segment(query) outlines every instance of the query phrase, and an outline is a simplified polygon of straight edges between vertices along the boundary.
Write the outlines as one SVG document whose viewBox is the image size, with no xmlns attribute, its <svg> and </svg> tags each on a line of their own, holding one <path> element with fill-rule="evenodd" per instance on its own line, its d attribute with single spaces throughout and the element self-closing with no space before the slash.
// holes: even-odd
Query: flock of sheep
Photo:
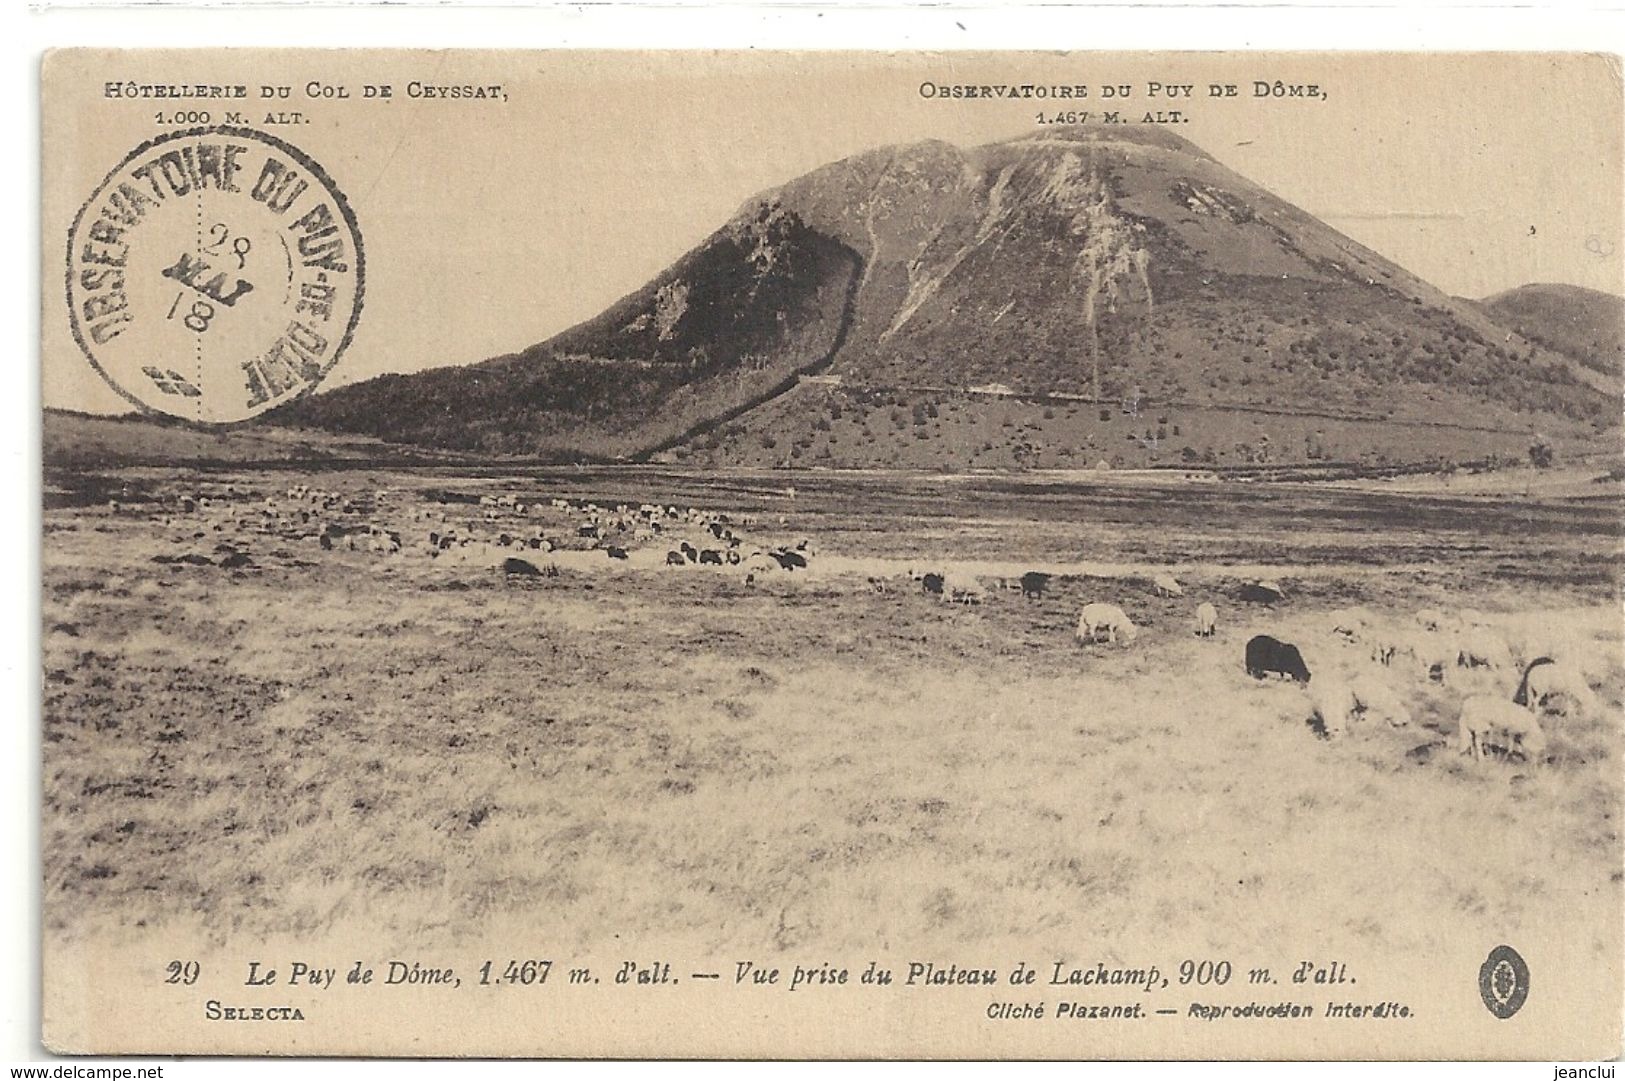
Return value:
<svg viewBox="0 0 1625 1081">
<path fill-rule="evenodd" d="M 1601 703 L 1587 673 L 1599 674 L 1610 663 L 1584 638 L 1559 625 L 1537 621 L 1517 632 L 1469 609 L 1452 618 L 1431 607 L 1418 611 L 1409 627 L 1364 608 L 1345 608 L 1328 613 L 1322 633 L 1302 647 L 1262 633 L 1247 639 L 1242 667 L 1253 679 L 1283 679 L 1303 688 L 1308 722 L 1329 739 L 1340 739 L 1361 722 L 1380 721 L 1398 729 L 1413 723 L 1408 702 L 1424 684 L 1458 691 L 1456 748 L 1479 760 L 1487 754 L 1534 763 L 1542 761 L 1548 747 L 1543 720 L 1600 716 Z M 1079 611 L 1075 636 L 1083 644 L 1131 645 L 1139 638 L 1139 629 L 1120 605 L 1094 600 Z M 948 572 L 909 573 L 926 591 L 948 601 L 977 604 L 984 594 L 978 581 Z M 1205 640 L 1216 636 L 1219 612 L 1212 600 L 1202 600 L 1194 609 L 1194 635 Z M 1280 584 L 1263 579 L 1241 587 L 1240 599 L 1273 603 L 1286 598 Z M 1160 598 L 1184 597 L 1184 588 L 1165 570 L 1151 575 L 1152 588 Z M 1053 576 L 1034 571 L 1018 579 L 1024 596 L 1041 596 Z M 1316 662 L 1313 673 L 1304 657 L 1306 649 Z"/>
<path fill-rule="evenodd" d="M 1571 628 L 1555 622 L 1528 618 L 1498 624 L 1486 615 L 1468 609 L 1451 616 L 1429 607 L 1415 613 L 1411 627 L 1389 625 L 1362 608 L 1333 612 L 1328 630 L 1333 640 L 1344 647 L 1313 696 L 1318 714 L 1329 733 L 1370 708 L 1362 692 L 1371 682 L 1348 677 L 1354 660 L 1393 673 L 1399 678 L 1440 684 L 1458 692 L 1457 750 L 1478 759 L 1493 751 L 1534 764 L 1544 760 L 1549 742 L 1543 725 L 1601 717 L 1602 704 L 1590 680 L 1618 661 Z"/>
<path fill-rule="evenodd" d="M 603 505 L 582 498 L 524 501 L 510 494 L 480 496 L 475 500 L 438 500 L 425 505 L 387 489 L 355 496 L 302 483 L 262 497 L 229 484 L 211 492 L 198 491 L 178 497 L 158 516 L 160 524 L 191 531 L 193 541 L 221 534 L 231 538 L 216 547 L 235 551 L 233 568 L 253 565 L 244 550 L 255 535 L 316 544 L 323 550 L 411 556 L 474 566 L 496 566 L 508 577 L 540 576 L 543 572 L 534 560 L 575 556 L 627 562 L 637 552 L 665 539 L 673 545 L 665 554 L 665 565 L 737 567 L 748 583 L 764 572 L 806 569 L 815 550 L 805 538 L 793 544 L 747 544 L 744 531 L 757 525 L 751 516 L 734 517 L 702 508 L 626 503 Z M 190 553 L 181 557 L 161 557 L 163 562 L 216 563 L 211 557 Z M 107 506 L 114 515 L 133 513 L 133 508 L 113 499 Z"/>
<path fill-rule="evenodd" d="M 313 541 L 325 550 L 367 551 L 392 556 L 420 552 L 429 557 L 499 567 L 503 577 L 540 576 L 532 557 L 568 555 L 622 561 L 649 556 L 638 565 L 736 569 L 748 586 L 764 573 L 805 571 L 815 553 L 810 541 L 774 544 L 748 538 L 759 522 L 699 508 L 649 503 L 603 505 L 584 499 L 521 500 L 511 494 L 424 503 L 384 490 L 359 497 L 299 484 L 261 499 L 227 484 L 220 492 L 182 496 L 160 519 L 193 530 L 193 539 L 230 531 L 232 539 L 215 547 L 219 565 L 232 570 L 254 565 L 240 536 L 255 533 Z M 1282 678 L 1304 689 L 1308 721 L 1332 740 L 1364 721 L 1379 720 L 1398 728 L 1412 723 L 1408 702 L 1426 685 L 1459 689 L 1458 749 L 1478 759 L 1491 752 L 1536 763 L 1547 751 L 1543 722 L 1554 716 L 1596 716 L 1601 707 L 1588 675 L 1598 674 L 1597 658 L 1559 626 L 1534 625 L 1518 634 L 1478 613 L 1423 609 L 1408 626 L 1359 607 L 1331 612 L 1320 631 L 1300 645 L 1257 634 L 1246 642 L 1242 667 L 1254 679 Z M 1082 606 L 1075 635 L 1084 644 L 1132 645 L 1141 631 L 1118 604 L 1098 600 Z M 988 598 L 983 579 L 960 570 L 907 571 L 923 592 L 947 602 L 976 605 Z M 1055 575 L 1031 571 L 997 583 L 1030 598 L 1042 598 Z M 1192 609 L 1194 634 L 1203 640 L 1216 637 L 1220 612 L 1212 600 L 1202 600 Z M 1262 579 L 1243 586 L 1236 599 L 1273 605 L 1286 598 L 1280 584 Z M 1151 587 L 1159 598 L 1183 598 L 1186 589 L 1166 570 L 1151 575 Z M 164 562 L 217 562 L 191 554 L 155 557 Z M 870 576 L 871 587 L 889 592 L 889 576 Z"/>
</svg>

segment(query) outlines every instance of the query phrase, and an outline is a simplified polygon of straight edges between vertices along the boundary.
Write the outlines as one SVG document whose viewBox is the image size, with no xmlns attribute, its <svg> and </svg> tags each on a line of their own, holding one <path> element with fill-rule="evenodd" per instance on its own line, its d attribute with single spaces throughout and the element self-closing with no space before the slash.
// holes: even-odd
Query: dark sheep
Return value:
<svg viewBox="0 0 1625 1081">
<path fill-rule="evenodd" d="M 1529 683 L 1530 673 L 1538 666 L 1555 664 L 1554 659 L 1548 656 L 1542 656 L 1534 659 L 1526 666 L 1522 674 L 1519 685 L 1513 698 L 1515 704 L 1521 706 L 1529 706 Z"/>
<path fill-rule="evenodd" d="M 1237 593 L 1238 599 L 1244 602 L 1272 605 L 1281 602 L 1285 599 L 1283 593 L 1275 584 L 1268 582 L 1249 582 L 1241 586 Z"/>
<path fill-rule="evenodd" d="M 1024 598 L 1033 599 L 1041 598 L 1048 586 L 1052 576 L 1043 572 L 1031 571 L 1022 575 L 1020 581 L 1021 591 Z"/>
<path fill-rule="evenodd" d="M 608 558 L 612 559 L 621 560 L 628 560 L 628 554 L 624 548 L 612 546 L 607 549 Z"/>
<path fill-rule="evenodd" d="M 768 553 L 783 569 L 788 571 L 800 568 L 805 568 L 808 564 L 805 556 L 796 551 L 777 549 Z"/>
<path fill-rule="evenodd" d="M 720 566 L 723 562 L 721 552 L 711 549 L 699 551 L 698 560 L 699 564 L 707 564 Z"/>
<path fill-rule="evenodd" d="M 535 565 L 526 560 L 510 557 L 504 560 L 502 567 L 502 572 L 505 577 L 513 576 L 530 577 L 540 577 L 541 573 Z"/>
<path fill-rule="evenodd" d="M 927 572 L 920 579 L 923 592 L 939 596 L 943 593 L 944 585 L 944 577 L 940 574 Z"/>
<path fill-rule="evenodd" d="M 1255 679 L 1263 679 L 1268 673 L 1286 676 L 1297 682 L 1305 684 L 1310 682 L 1311 676 L 1297 647 L 1266 635 L 1259 635 L 1249 640 L 1245 648 L 1245 665 L 1247 673 Z"/>
<path fill-rule="evenodd" d="M 685 555 L 679 551 L 668 551 L 666 558 L 666 564 L 672 566 L 682 566 L 686 565 L 688 561 Z"/>
</svg>

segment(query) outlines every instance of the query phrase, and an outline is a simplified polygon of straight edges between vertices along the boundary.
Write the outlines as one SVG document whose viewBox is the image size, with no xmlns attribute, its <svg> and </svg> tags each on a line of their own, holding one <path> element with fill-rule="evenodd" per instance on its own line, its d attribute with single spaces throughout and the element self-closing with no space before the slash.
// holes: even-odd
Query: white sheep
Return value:
<svg viewBox="0 0 1625 1081">
<path fill-rule="evenodd" d="M 986 594 L 979 582 L 974 578 L 954 572 L 950 572 L 944 576 L 941 598 L 945 601 L 968 604 L 980 604 Z"/>
<path fill-rule="evenodd" d="M 1458 752 L 1481 759 L 1487 746 L 1500 746 L 1509 756 L 1516 751 L 1531 763 L 1545 754 L 1546 738 L 1538 722 L 1529 712 L 1510 701 L 1494 695 L 1472 695 L 1462 700 L 1458 732 Z"/>
<path fill-rule="evenodd" d="M 1196 635 L 1200 637 L 1213 637 L 1216 632 L 1218 614 L 1215 606 L 1211 602 L 1205 601 L 1198 605 L 1195 612 L 1196 630 Z"/>
<path fill-rule="evenodd" d="M 1349 684 L 1333 676 L 1323 674 L 1306 689 L 1312 708 L 1311 718 L 1319 720 L 1323 731 L 1328 739 L 1336 739 L 1345 733 L 1349 724 L 1359 717 L 1360 704 Z"/>
<path fill-rule="evenodd" d="M 1169 572 L 1158 572 L 1153 577 L 1153 584 L 1156 595 L 1164 597 L 1181 597 L 1185 594 L 1183 588 Z"/>
<path fill-rule="evenodd" d="M 1411 712 L 1389 685 L 1376 672 L 1361 672 L 1351 678 L 1350 687 L 1362 716 L 1368 719 L 1381 719 L 1393 727 L 1405 727 L 1411 723 Z"/>
<path fill-rule="evenodd" d="M 1357 606 L 1334 610 L 1327 615 L 1327 627 L 1331 634 L 1342 638 L 1349 642 L 1360 642 L 1370 638 L 1372 630 L 1378 623 L 1378 619 L 1370 609 L 1362 606 Z"/>
<path fill-rule="evenodd" d="M 1448 617 L 1438 609 L 1432 608 L 1423 608 L 1415 614 L 1416 623 L 1425 631 L 1440 631 L 1448 628 L 1450 624 Z"/>
<path fill-rule="evenodd" d="M 1094 602 L 1084 606 L 1080 614 L 1076 634 L 1079 639 L 1095 642 L 1100 640 L 1101 632 L 1105 632 L 1106 641 L 1115 644 L 1119 642 L 1126 644 L 1136 641 L 1138 630 L 1126 613 L 1116 605 L 1100 602 Z"/>
<path fill-rule="evenodd" d="M 1580 714 L 1595 716 L 1599 709 L 1599 699 L 1577 667 L 1564 660 L 1532 664 L 1524 675 L 1519 695 L 1530 710 L 1537 714 L 1547 710 L 1567 714 L 1571 707 Z"/>
<path fill-rule="evenodd" d="M 1455 635 L 1455 665 L 1464 668 L 1476 668 L 1511 669 L 1513 665 L 1512 652 L 1504 639 L 1494 629 L 1481 625 L 1465 625 Z"/>
</svg>

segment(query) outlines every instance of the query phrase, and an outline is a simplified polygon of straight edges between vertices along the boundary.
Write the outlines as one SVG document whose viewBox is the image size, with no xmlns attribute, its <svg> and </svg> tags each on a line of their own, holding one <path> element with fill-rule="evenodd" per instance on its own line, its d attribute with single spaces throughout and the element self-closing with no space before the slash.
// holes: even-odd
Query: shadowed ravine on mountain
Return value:
<svg viewBox="0 0 1625 1081">
<path fill-rule="evenodd" d="M 855 301 L 862 279 L 862 259 L 854 253 L 852 257 L 855 263 L 851 272 L 835 336 L 828 351 L 819 359 L 805 367 L 797 369 L 789 376 L 760 394 L 746 400 L 714 417 L 703 420 L 676 436 L 643 449 L 632 457 L 642 460 L 703 435 L 757 407 L 792 390 L 803 377 L 823 372 L 831 366 L 844 344 L 856 310 Z"/>
<path fill-rule="evenodd" d="M 1005 468 L 1449 460 L 1522 455 L 1536 436 L 1574 454 L 1616 438 L 1620 373 L 1560 347 L 1563 337 L 1499 322 L 1494 308 L 1451 297 L 1230 170 L 1193 144 L 1154 125 L 1051 128 L 969 150 L 938 141 L 861 152 L 747 200 L 734 219 L 652 281 L 593 318 L 523 352 L 474 364 L 378 378 L 313 396 L 276 415 L 279 422 L 430 448 L 561 460 L 650 458 L 719 466 Z"/>
</svg>

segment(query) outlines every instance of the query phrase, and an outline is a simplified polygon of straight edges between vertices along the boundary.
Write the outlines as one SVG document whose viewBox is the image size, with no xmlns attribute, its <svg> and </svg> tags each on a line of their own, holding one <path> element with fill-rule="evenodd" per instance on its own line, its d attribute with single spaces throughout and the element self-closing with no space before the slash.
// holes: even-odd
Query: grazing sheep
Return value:
<svg viewBox="0 0 1625 1081">
<path fill-rule="evenodd" d="M 1172 575 L 1166 572 L 1159 572 L 1152 577 L 1155 594 L 1162 597 L 1181 597 L 1185 594 L 1183 588 Z"/>
<path fill-rule="evenodd" d="M 1448 618 L 1436 608 L 1425 608 L 1418 611 L 1415 615 L 1416 622 L 1426 631 L 1439 631 L 1447 628 L 1450 624 Z"/>
<path fill-rule="evenodd" d="M 666 559 L 666 564 L 670 566 L 685 566 L 688 562 L 686 556 L 676 550 L 667 552 Z"/>
<path fill-rule="evenodd" d="M 1197 606 L 1195 613 L 1196 629 L 1195 633 L 1199 637 L 1209 638 L 1215 636 L 1218 616 L 1216 607 L 1210 602 L 1204 601 Z"/>
<path fill-rule="evenodd" d="M 1297 647 L 1266 635 L 1258 635 L 1248 641 L 1245 648 L 1245 669 L 1251 677 L 1262 680 L 1267 674 L 1278 674 L 1307 685 L 1311 680 L 1311 675 Z"/>
<path fill-rule="evenodd" d="M 514 576 L 525 577 L 540 577 L 541 573 L 535 565 L 523 559 L 511 557 L 505 559 L 502 565 L 502 572 L 505 578 Z"/>
<path fill-rule="evenodd" d="M 608 558 L 618 560 L 626 560 L 629 558 L 626 549 L 616 546 L 611 546 L 606 549 Z"/>
<path fill-rule="evenodd" d="M 799 567 L 804 568 L 807 564 L 805 558 L 798 553 L 781 547 L 769 550 L 765 555 L 776 563 L 777 568 L 786 571 L 793 571 Z"/>
<path fill-rule="evenodd" d="M 1322 731 L 1327 739 L 1336 739 L 1345 734 L 1350 723 L 1358 718 L 1361 708 L 1360 702 L 1349 684 L 1335 678 L 1324 678 L 1307 691 L 1312 707 L 1311 720 L 1319 722 Z"/>
<path fill-rule="evenodd" d="M 1023 574 L 1020 579 L 1020 587 L 1023 597 L 1027 599 L 1037 599 L 1041 598 L 1048 586 L 1052 576 L 1046 572 L 1030 571 Z"/>
<path fill-rule="evenodd" d="M 1428 679 L 1443 682 L 1448 671 L 1455 665 L 1458 654 L 1454 637 L 1446 635 L 1423 633 L 1410 639 L 1408 653 L 1415 658 L 1422 675 Z"/>
<path fill-rule="evenodd" d="M 700 550 L 698 557 L 698 563 L 704 565 L 712 565 L 721 566 L 724 562 L 721 554 L 718 550 L 710 549 Z"/>
<path fill-rule="evenodd" d="M 1599 709 L 1599 700 L 1581 672 L 1573 664 L 1538 657 L 1525 671 L 1513 701 L 1537 714 L 1547 711 L 1568 715 L 1571 709 L 1579 714 L 1595 716 Z"/>
<path fill-rule="evenodd" d="M 1281 586 L 1273 580 L 1262 579 L 1242 585 L 1238 593 L 1239 599 L 1245 602 L 1252 603 L 1274 604 L 1285 599 L 1285 593 Z"/>
<path fill-rule="evenodd" d="M 1487 747 L 1501 747 L 1508 757 L 1519 752 L 1529 762 L 1537 761 L 1546 751 L 1546 738 L 1537 720 L 1517 704 L 1495 695 L 1470 695 L 1462 701 L 1458 732 L 1458 752 L 1481 759 Z"/>
<path fill-rule="evenodd" d="M 1407 727 L 1411 722 L 1411 713 L 1399 696 L 1375 672 L 1363 672 L 1356 675 L 1350 680 L 1349 685 L 1362 716 L 1367 718 L 1384 720 L 1392 727 Z"/>
<path fill-rule="evenodd" d="M 1377 617 L 1370 609 L 1363 607 L 1351 607 L 1334 610 L 1327 615 L 1327 627 L 1330 633 L 1352 643 L 1363 641 L 1370 637 L 1372 628 L 1377 625 Z"/>
<path fill-rule="evenodd" d="M 764 552 L 756 551 L 745 558 L 740 566 L 751 575 L 758 575 L 781 570 L 781 566 L 776 559 Z"/>
<path fill-rule="evenodd" d="M 1075 634 L 1078 639 L 1097 643 L 1103 631 L 1107 642 L 1127 644 L 1136 641 L 1139 630 L 1124 611 L 1116 605 L 1100 602 L 1094 602 L 1084 606 L 1080 614 Z"/>
<path fill-rule="evenodd" d="M 951 573 L 944 577 L 941 597 L 945 601 L 967 604 L 980 604 L 985 595 L 983 588 L 974 578 Z"/>
<path fill-rule="evenodd" d="M 1456 636 L 1455 665 L 1464 668 L 1478 668 L 1509 669 L 1513 667 L 1512 654 L 1506 642 L 1493 630 L 1487 627 L 1470 625 L 1462 628 Z"/>
<path fill-rule="evenodd" d="M 1373 637 L 1370 643 L 1370 654 L 1373 661 L 1386 667 L 1390 667 L 1404 655 L 1414 655 L 1410 645 L 1391 633 Z"/>
<path fill-rule="evenodd" d="M 910 570 L 910 576 L 921 583 L 922 592 L 939 596 L 944 595 L 944 584 L 945 580 L 943 575 L 935 572 L 926 572 L 917 575 Z"/>
</svg>

